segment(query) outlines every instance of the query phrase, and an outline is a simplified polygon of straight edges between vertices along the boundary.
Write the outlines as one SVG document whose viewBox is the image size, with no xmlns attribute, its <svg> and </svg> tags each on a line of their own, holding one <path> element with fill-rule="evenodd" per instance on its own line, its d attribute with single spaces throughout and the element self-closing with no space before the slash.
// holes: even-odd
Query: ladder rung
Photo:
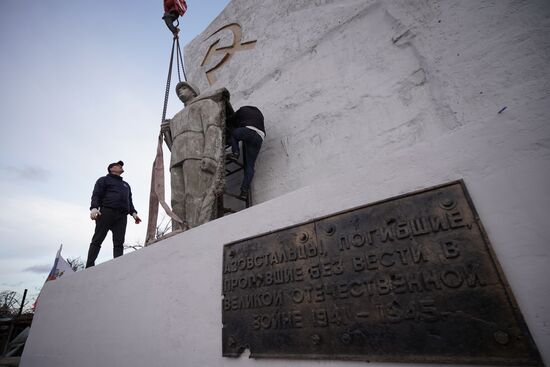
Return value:
<svg viewBox="0 0 550 367">
<path fill-rule="evenodd" d="M 228 171 L 227 169 L 226 176 L 227 177 L 233 174 L 242 170 L 244 169 L 242 168 L 238 168 L 240 169 L 237 169 L 233 171 Z"/>
<path fill-rule="evenodd" d="M 244 199 L 242 198 L 238 195 L 232 194 L 225 191 L 224 190 L 224 195 L 226 195 L 237 199 L 242 201 L 246 201 L 248 199 Z"/>
<path fill-rule="evenodd" d="M 243 167 L 244 165 L 237 161 L 232 159 L 226 158 L 226 165 L 233 163 L 234 164 L 239 165 L 237 166 Z"/>
</svg>

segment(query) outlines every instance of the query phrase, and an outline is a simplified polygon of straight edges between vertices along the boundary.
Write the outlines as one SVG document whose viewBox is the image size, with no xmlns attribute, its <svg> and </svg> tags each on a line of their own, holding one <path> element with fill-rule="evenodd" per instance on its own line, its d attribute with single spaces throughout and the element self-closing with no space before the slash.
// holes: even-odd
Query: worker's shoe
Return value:
<svg viewBox="0 0 550 367">
<path fill-rule="evenodd" d="M 232 161 L 238 161 L 240 155 L 239 152 L 235 153 L 231 152 L 226 155 L 226 158 Z"/>
<path fill-rule="evenodd" d="M 241 190 L 239 197 L 242 200 L 247 200 L 248 198 L 248 190 Z"/>
</svg>

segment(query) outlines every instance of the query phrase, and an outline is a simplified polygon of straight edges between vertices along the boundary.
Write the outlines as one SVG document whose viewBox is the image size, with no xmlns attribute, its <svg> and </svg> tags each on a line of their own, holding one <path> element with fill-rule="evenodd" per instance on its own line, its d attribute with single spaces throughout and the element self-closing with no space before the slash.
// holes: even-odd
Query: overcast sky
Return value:
<svg viewBox="0 0 550 367">
<path fill-rule="evenodd" d="M 106 173 L 109 162 L 123 160 L 125 164 L 123 178 L 131 185 L 135 206 L 144 222 L 138 225 L 129 220 L 126 236 L 126 244 L 143 243 L 146 229 L 150 175 L 159 128 L 172 38 L 162 19 L 163 10 L 162 1 L 100 0 L 90 1 L 47 0 L 0 0 L 0 290 L 14 290 L 21 293 L 26 287 L 32 295 L 37 293 L 50 270 L 59 245 L 63 244 L 62 256 L 85 260 L 95 223 L 89 219 L 90 197 L 95 181 Z M 230 0 L 187 0 L 188 11 L 181 21 L 181 41 L 182 47 L 202 31 L 223 9 Z M 112 243 L 110 233 L 104 242 L 97 264 L 112 259 Z M 182 107 L 172 89 L 168 116 Z"/>
</svg>

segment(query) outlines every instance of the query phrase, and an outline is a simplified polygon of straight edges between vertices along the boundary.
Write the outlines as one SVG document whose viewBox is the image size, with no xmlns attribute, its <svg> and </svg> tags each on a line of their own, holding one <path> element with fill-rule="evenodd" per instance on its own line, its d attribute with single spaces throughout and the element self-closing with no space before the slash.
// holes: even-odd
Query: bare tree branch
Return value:
<svg viewBox="0 0 550 367">
<path fill-rule="evenodd" d="M 66 260 L 74 271 L 76 272 L 84 269 L 85 267 L 85 265 L 83 261 L 80 257 L 77 257 L 73 258 L 67 258 Z"/>
</svg>

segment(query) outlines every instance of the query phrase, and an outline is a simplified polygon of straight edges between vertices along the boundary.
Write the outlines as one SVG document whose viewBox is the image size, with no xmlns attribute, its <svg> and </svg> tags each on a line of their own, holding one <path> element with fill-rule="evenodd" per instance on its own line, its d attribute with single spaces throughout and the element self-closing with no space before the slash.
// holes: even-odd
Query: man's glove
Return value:
<svg viewBox="0 0 550 367">
<path fill-rule="evenodd" d="M 92 208 L 90 212 L 90 217 L 92 220 L 96 220 L 99 219 L 100 215 L 101 215 L 100 211 L 96 208 Z"/>
<path fill-rule="evenodd" d="M 134 217 L 135 223 L 135 224 L 139 224 L 141 221 L 141 220 L 137 214 L 137 213 L 134 212 L 132 215 L 133 219 Z"/>
</svg>

